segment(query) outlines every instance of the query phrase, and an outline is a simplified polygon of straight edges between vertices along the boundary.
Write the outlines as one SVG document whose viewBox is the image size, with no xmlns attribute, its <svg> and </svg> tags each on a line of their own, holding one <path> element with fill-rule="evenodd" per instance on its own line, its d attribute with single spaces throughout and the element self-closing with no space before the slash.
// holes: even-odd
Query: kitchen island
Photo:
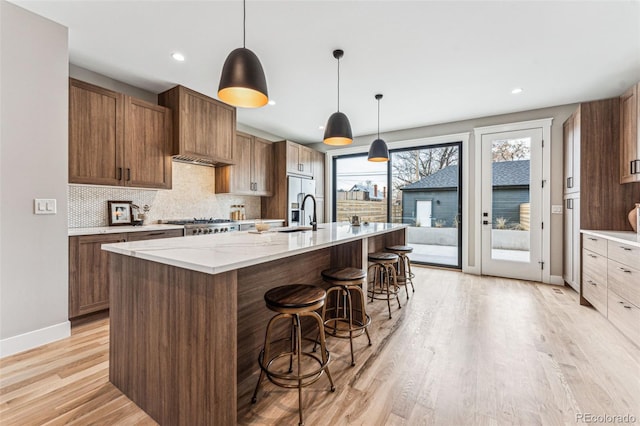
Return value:
<svg viewBox="0 0 640 426">
<path fill-rule="evenodd" d="M 268 319 L 274 314 L 265 307 L 263 296 L 268 289 L 281 285 L 295 283 L 323 284 L 320 272 L 329 267 L 367 267 L 367 253 L 382 250 L 388 245 L 405 244 L 405 224 L 375 223 L 354 227 L 346 223 L 319 224 L 319 231 L 253 233 L 244 232 L 103 245 L 103 249 L 110 252 L 110 381 L 160 424 L 232 425 L 236 423 L 238 399 L 254 386 L 259 372 L 257 360 Z"/>
</svg>

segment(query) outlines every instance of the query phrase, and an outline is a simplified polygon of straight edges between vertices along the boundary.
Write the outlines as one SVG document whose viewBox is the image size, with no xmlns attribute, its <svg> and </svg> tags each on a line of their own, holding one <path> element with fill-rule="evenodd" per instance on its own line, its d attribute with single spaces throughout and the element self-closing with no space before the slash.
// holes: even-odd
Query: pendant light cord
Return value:
<svg viewBox="0 0 640 426">
<path fill-rule="evenodd" d="M 378 123 L 377 136 L 378 136 L 377 139 L 380 139 L 380 125 L 379 127 L 380 121 L 380 99 L 377 99 L 378 103 L 378 116 L 377 125 Z"/>
<path fill-rule="evenodd" d="M 340 58 L 338 58 L 338 69 L 337 89 L 337 110 L 339 113 L 340 99 Z"/>
<path fill-rule="evenodd" d="M 246 48 L 246 0 L 243 0 L 243 48 Z"/>
</svg>

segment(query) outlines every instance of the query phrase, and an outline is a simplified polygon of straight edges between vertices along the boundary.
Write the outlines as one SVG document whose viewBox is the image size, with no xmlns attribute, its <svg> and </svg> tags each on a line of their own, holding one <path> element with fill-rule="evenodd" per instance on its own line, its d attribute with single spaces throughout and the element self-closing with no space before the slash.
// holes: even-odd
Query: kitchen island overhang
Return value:
<svg viewBox="0 0 640 426">
<path fill-rule="evenodd" d="M 318 232 L 270 233 L 257 234 L 245 232 L 104 245 L 103 249 L 110 252 L 110 381 L 160 424 L 236 424 L 237 403 L 250 403 L 250 395 L 259 371 L 256 359 L 263 341 L 265 327 L 272 314 L 264 305 L 263 296 L 268 289 L 290 283 L 323 284 L 320 272 L 329 267 L 367 267 L 367 253 L 384 250 L 386 246 L 406 243 L 405 224 L 373 223 L 356 227 L 343 223 L 321 224 Z"/>
</svg>

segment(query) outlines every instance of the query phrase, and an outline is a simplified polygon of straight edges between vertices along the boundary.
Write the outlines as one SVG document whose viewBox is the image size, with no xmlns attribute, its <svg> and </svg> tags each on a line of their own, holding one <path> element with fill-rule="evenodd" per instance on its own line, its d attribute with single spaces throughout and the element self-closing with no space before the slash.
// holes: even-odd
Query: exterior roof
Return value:
<svg viewBox="0 0 640 426">
<path fill-rule="evenodd" d="M 530 160 L 519 160 L 515 161 L 493 162 L 493 186 L 528 186 L 530 182 Z M 451 165 L 432 174 L 418 181 L 402 187 L 402 190 L 417 190 L 454 188 L 458 186 L 458 165 Z"/>
<path fill-rule="evenodd" d="M 369 194 L 369 199 L 375 199 L 382 200 L 383 198 L 383 192 L 379 187 L 377 196 L 374 196 L 374 188 L 373 186 L 369 186 L 357 184 L 356 184 L 347 192 L 368 192 Z"/>
</svg>

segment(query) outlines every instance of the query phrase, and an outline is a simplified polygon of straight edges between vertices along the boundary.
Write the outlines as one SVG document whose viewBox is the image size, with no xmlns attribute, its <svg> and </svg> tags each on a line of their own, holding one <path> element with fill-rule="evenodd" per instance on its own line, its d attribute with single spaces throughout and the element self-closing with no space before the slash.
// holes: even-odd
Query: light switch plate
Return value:
<svg viewBox="0 0 640 426">
<path fill-rule="evenodd" d="M 554 214 L 562 214 L 563 212 L 563 206 L 561 205 L 552 205 L 551 213 Z"/>
<path fill-rule="evenodd" d="M 39 215 L 52 215 L 57 213 L 57 204 L 56 199 L 34 199 L 34 214 Z"/>
</svg>

